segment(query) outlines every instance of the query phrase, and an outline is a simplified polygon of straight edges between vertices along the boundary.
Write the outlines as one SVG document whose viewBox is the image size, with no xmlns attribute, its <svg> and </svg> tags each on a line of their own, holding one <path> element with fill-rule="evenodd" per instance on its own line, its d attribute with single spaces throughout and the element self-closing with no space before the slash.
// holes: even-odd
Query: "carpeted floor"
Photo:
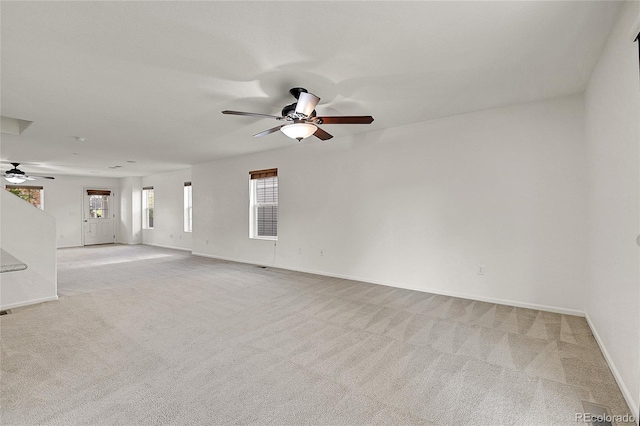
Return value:
<svg viewBox="0 0 640 426">
<path fill-rule="evenodd" d="M 59 249 L 59 301 L 17 309 L 1 317 L 1 420 L 3 425 L 46 424 L 68 425 L 199 424 L 272 424 L 276 425 L 327 424 L 542 425 L 572 425 L 585 400 L 609 406 L 616 415 L 629 411 L 584 319 L 580 318 L 351 281 L 195 257 L 188 253 L 146 246 L 117 246 Z"/>
</svg>

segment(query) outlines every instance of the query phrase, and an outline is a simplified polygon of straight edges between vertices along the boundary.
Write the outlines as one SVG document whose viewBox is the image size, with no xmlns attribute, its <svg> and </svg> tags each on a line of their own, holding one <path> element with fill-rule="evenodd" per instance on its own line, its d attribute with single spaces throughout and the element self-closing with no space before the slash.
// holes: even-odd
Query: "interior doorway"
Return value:
<svg viewBox="0 0 640 426">
<path fill-rule="evenodd" d="M 109 189 L 85 189 L 84 192 L 83 212 L 84 216 L 84 245 L 106 244 L 115 243 L 115 210 L 113 200 L 113 191 Z"/>
</svg>

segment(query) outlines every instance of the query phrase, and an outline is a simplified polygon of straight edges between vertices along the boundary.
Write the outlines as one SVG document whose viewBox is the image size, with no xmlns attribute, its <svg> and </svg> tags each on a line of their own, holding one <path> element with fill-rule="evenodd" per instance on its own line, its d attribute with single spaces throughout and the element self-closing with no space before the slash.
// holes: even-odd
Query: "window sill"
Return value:
<svg viewBox="0 0 640 426">
<path fill-rule="evenodd" d="M 269 237 L 257 236 L 253 236 L 249 238 L 255 240 L 277 241 L 279 239 L 276 237 Z"/>
</svg>

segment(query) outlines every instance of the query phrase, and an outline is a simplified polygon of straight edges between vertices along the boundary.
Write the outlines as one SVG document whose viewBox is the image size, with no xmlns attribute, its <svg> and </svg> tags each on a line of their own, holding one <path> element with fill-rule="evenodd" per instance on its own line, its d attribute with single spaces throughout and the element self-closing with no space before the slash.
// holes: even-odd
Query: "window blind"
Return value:
<svg viewBox="0 0 640 426">
<path fill-rule="evenodd" d="M 249 172 L 250 176 L 251 186 L 253 192 L 252 197 L 252 205 L 251 214 L 254 228 L 251 232 L 254 237 L 273 237 L 277 238 L 278 232 L 278 179 L 277 168 L 258 170 Z"/>
<path fill-rule="evenodd" d="M 190 182 L 185 182 L 184 185 L 185 187 L 192 186 L 192 183 Z"/>
<path fill-rule="evenodd" d="M 257 225 L 258 229 L 258 236 L 277 237 L 278 233 L 277 231 L 278 215 L 278 206 L 259 206 L 258 209 Z"/>
<path fill-rule="evenodd" d="M 277 177 L 268 177 L 256 180 L 257 223 L 259 236 L 277 236 L 278 208 L 278 184 Z"/>
</svg>

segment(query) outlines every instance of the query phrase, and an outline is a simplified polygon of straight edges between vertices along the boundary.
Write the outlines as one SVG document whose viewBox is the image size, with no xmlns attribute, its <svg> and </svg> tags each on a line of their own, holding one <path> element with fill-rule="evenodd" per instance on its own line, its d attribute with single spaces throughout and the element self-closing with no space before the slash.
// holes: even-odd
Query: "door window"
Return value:
<svg viewBox="0 0 640 426">
<path fill-rule="evenodd" d="M 105 195 L 89 195 L 89 214 L 90 218 L 95 219 L 109 219 L 109 196 Z"/>
</svg>

